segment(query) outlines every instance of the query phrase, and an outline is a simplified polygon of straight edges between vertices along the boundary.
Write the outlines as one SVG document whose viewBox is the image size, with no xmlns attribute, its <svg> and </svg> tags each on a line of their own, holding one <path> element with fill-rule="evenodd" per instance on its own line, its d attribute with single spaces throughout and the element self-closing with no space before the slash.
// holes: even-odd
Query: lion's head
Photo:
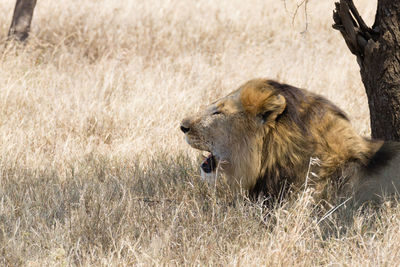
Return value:
<svg viewBox="0 0 400 267">
<path fill-rule="evenodd" d="M 351 161 L 367 162 L 371 149 L 366 140 L 358 135 L 352 128 L 345 114 L 331 102 L 320 96 L 298 88 L 264 79 L 257 79 L 249 81 L 225 97 L 216 101 L 200 112 L 184 119 L 180 127 L 185 134 L 187 142 L 193 147 L 210 153 L 201 166 L 202 172 L 207 175 L 212 174 L 218 169 L 223 174 L 228 184 L 249 190 L 262 191 L 272 194 L 278 194 L 284 184 L 301 184 L 306 179 L 309 163 L 312 156 L 320 159 L 322 163 L 317 174 L 321 181 L 327 177 L 340 173 Z"/>
</svg>

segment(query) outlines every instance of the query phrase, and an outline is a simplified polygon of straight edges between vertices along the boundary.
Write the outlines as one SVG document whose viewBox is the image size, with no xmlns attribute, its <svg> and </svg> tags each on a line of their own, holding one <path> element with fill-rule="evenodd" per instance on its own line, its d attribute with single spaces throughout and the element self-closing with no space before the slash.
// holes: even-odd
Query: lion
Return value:
<svg viewBox="0 0 400 267">
<path fill-rule="evenodd" d="M 383 196 L 396 194 L 400 183 L 400 147 L 399 143 L 368 139 L 359 135 L 353 128 L 347 116 L 341 109 L 325 98 L 309 91 L 266 79 L 254 79 L 247 82 L 226 96 L 214 102 L 205 109 L 191 116 L 186 117 L 180 124 L 180 129 L 184 134 L 189 145 L 196 149 L 210 153 L 201 164 L 202 177 L 211 180 L 221 178 L 235 190 L 239 189 L 248 191 L 251 196 L 279 197 L 288 187 L 291 191 L 300 190 L 305 184 L 313 189 L 316 198 L 330 201 L 334 198 L 338 199 L 351 198 L 358 203 L 378 200 Z M 315 159 L 312 165 L 309 159 Z"/>
</svg>

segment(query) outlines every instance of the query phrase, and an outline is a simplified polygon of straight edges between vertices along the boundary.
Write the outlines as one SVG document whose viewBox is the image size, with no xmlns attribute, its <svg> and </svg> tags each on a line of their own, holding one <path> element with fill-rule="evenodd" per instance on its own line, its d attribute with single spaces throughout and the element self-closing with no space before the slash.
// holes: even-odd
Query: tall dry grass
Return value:
<svg viewBox="0 0 400 267">
<path fill-rule="evenodd" d="M 368 109 L 355 58 L 350 54 L 339 34 L 331 29 L 333 1 L 308 1 L 306 20 L 303 6 L 293 15 L 300 0 L 202 1 L 110 1 L 39 1 L 34 16 L 31 35 L 27 46 L 4 45 L 15 1 L 0 0 L 0 141 L 0 265 L 49 265 L 274 265 L 345 265 L 374 266 L 400 263 L 400 209 L 396 206 L 389 206 L 378 212 L 358 214 L 344 222 L 332 216 L 319 225 L 320 214 L 308 193 L 298 196 L 273 209 L 266 209 L 262 204 L 247 201 L 244 195 L 231 197 L 199 181 L 195 151 L 188 147 L 178 129 L 179 121 L 188 113 L 227 93 L 249 78 L 270 77 L 323 94 L 339 105 L 349 114 L 358 132 L 369 135 Z M 375 4 L 372 0 L 355 2 L 370 23 L 373 19 Z"/>
</svg>

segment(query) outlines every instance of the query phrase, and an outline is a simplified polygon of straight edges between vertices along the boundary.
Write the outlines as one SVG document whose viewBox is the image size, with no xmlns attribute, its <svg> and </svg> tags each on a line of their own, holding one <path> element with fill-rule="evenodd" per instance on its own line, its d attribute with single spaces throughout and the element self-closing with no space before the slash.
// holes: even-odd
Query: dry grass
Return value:
<svg viewBox="0 0 400 267">
<path fill-rule="evenodd" d="M 320 216 L 308 193 L 287 201 L 283 206 L 272 209 L 263 208 L 261 203 L 250 203 L 242 196 L 231 198 L 199 181 L 195 151 L 189 148 L 178 129 L 179 122 L 187 112 L 195 111 L 212 100 L 227 93 L 246 80 L 255 77 L 273 78 L 323 94 L 343 108 L 353 120 L 355 128 L 364 135 L 369 135 L 368 109 L 355 58 L 351 56 L 339 34 L 331 29 L 333 1 L 308 1 L 308 30 L 303 34 L 306 24 L 303 6 L 292 22 L 292 16 L 296 8 L 296 0 L 208 1 L 171 0 L 129 1 L 38 1 L 29 42 L 25 47 L 3 46 L 11 19 L 14 1 L 0 0 L 0 116 L 0 265 L 30 265 L 34 266 L 69 265 L 251 265 L 294 266 L 327 265 L 366 266 L 400 265 L 400 207 L 387 207 L 379 212 L 365 212 L 345 221 L 332 217 L 317 225 Z M 375 1 L 360 0 L 355 2 L 369 22 L 373 20 Z"/>
</svg>

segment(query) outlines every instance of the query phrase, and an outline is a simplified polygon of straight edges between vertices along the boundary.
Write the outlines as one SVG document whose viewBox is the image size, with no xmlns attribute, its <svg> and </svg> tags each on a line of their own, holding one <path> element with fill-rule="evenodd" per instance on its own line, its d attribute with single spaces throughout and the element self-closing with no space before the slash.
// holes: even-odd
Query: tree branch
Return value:
<svg viewBox="0 0 400 267">
<path fill-rule="evenodd" d="M 349 49 L 353 54 L 357 56 L 357 60 L 361 67 L 364 57 L 364 53 L 365 47 L 370 39 L 374 39 L 374 38 L 378 33 L 374 30 L 368 27 L 360 15 L 353 2 L 353 0 L 341 0 L 335 3 L 335 9 L 333 13 L 333 18 L 335 23 L 331 26 L 335 29 L 340 31 Z"/>
<path fill-rule="evenodd" d="M 348 1 L 347 0 L 347 4 L 350 9 L 351 12 L 356 20 L 362 31 L 367 32 L 369 32 L 371 30 L 366 24 L 360 15 L 352 0 Z"/>
</svg>

